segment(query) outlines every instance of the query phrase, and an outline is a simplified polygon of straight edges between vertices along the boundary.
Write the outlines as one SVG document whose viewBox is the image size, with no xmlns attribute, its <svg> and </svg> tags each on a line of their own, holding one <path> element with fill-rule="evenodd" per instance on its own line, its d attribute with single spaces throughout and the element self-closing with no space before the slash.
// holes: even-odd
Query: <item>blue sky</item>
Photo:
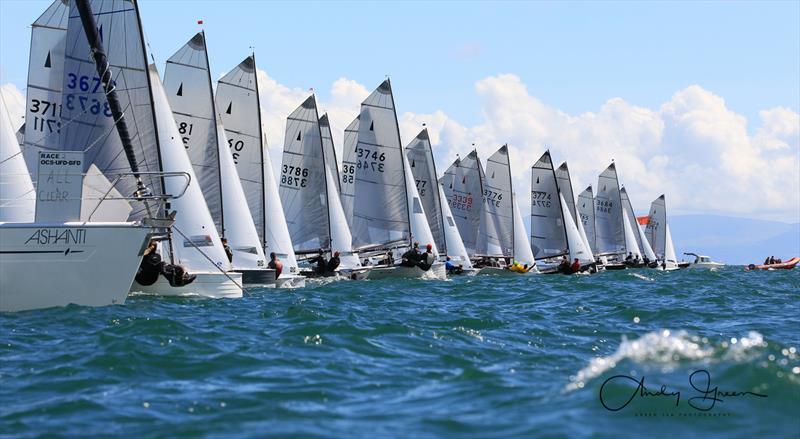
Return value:
<svg viewBox="0 0 800 439">
<path fill-rule="evenodd" d="M 440 108 L 463 123 L 472 125 L 480 119 L 481 109 L 471 88 L 478 79 L 501 73 L 516 73 L 540 100 L 574 115 L 595 110 L 609 98 L 616 97 L 649 108 L 657 107 L 679 89 L 695 83 L 725 98 L 730 108 L 752 120 L 760 109 L 783 106 L 799 111 L 800 92 L 800 2 L 352 2 L 154 1 L 140 1 L 146 35 L 159 65 L 197 29 L 196 19 L 204 19 L 215 78 L 242 59 L 254 45 L 260 66 L 281 83 L 301 88 L 316 87 L 324 101 L 328 84 L 343 76 L 370 87 L 390 73 L 401 110 L 429 113 Z M 30 25 L 50 1 L 0 0 L 0 63 L 3 81 L 25 87 Z"/>
</svg>

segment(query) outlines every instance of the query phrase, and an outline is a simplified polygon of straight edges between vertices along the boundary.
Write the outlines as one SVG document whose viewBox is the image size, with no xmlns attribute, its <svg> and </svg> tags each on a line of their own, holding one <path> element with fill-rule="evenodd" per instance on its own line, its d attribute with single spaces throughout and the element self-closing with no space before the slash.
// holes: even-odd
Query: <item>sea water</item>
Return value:
<svg viewBox="0 0 800 439">
<path fill-rule="evenodd" d="M 252 290 L 239 300 L 212 300 L 133 296 L 125 305 L 100 308 L 70 307 L 0 315 L 0 435 L 13 437 L 58 436 L 262 437 L 267 435 L 337 437 L 687 437 L 723 435 L 733 437 L 797 437 L 800 433 L 800 271 L 746 272 L 739 266 L 716 271 L 680 271 L 628 270 L 589 276 L 461 277 L 446 281 L 395 280 L 314 284 L 299 290 Z"/>
</svg>

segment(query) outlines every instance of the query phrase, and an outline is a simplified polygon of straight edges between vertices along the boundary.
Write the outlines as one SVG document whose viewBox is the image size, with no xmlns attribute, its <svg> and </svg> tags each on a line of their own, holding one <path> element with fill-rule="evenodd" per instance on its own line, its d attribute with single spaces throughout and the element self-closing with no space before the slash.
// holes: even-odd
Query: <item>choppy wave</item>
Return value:
<svg viewBox="0 0 800 439">
<path fill-rule="evenodd" d="M 593 358 L 588 365 L 572 376 L 565 389 L 569 391 L 585 388 L 586 383 L 612 369 L 625 360 L 640 364 L 658 365 L 666 373 L 684 362 L 709 362 L 726 360 L 738 362 L 750 360 L 758 356 L 760 352 L 768 346 L 761 334 L 755 331 L 748 332 L 746 336 L 732 338 L 713 344 L 708 338 L 690 334 L 684 330 L 673 331 L 666 329 L 656 332 L 649 332 L 633 341 L 624 336 L 617 350 L 612 355 Z M 796 349 L 792 347 L 784 350 L 789 360 L 796 360 Z M 800 374 L 800 369 L 795 368 L 794 375 Z"/>
</svg>

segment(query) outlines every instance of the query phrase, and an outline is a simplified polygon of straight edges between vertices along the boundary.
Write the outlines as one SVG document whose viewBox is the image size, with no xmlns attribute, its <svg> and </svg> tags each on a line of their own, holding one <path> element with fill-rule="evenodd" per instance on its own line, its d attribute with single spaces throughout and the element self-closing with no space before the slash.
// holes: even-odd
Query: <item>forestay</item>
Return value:
<svg viewBox="0 0 800 439">
<path fill-rule="evenodd" d="M 265 168 L 265 146 L 262 138 L 260 108 L 256 75 L 255 55 L 251 55 L 218 81 L 216 96 L 217 110 L 225 130 L 227 141 L 247 202 L 262 247 L 266 247 Z"/>
<path fill-rule="evenodd" d="M 488 158 L 483 176 L 483 195 L 486 214 L 485 221 L 486 254 L 495 256 L 514 257 L 514 227 L 512 201 L 512 185 L 508 149 L 507 145 L 504 145 Z"/>
<path fill-rule="evenodd" d="M 597 254 L 595 235 L 595 210 L 592 186 L 590 184 L 584 191 L 579 194 L 576 209 L 580 218 L 580 222 L 585 234 L 588 243 L 591 249 L 593 254 Z"/>
<path fill-rule="evenodd" d="M 456 159 L 452 165 L 448 168 L 440 181 L 464 245 L 470 255 L 475 255 L 485 251 L 478 248 L 478 237 L 483 209 L 482 196 L 483 191 L 479 168 L 480 164 L 475 149 L 462 159 Z"/>
<path fill-rule="evenodd" d="M 386 80 L 362 102 L 357 143 L 355 149 L 355 180 L 352 229 L 354 247 L 382 246 L 409 240 L 411 234 L 404 161 L 390 82 Z"/>
<path fill-rule="evenodd" d="M 22 150 L 32 180 L 36 181 L 38 177 L 38 152 L 44 150 L 61 150 L 59 132 L 62 125 L 61 115 L 62 91 L 64 75 L 65 46 L 70 8 L 69 3 L 61 0 L 55 0 L 32 25 L 27 87 L 26 92 L 26 109 L 25 120 L 30 123 L 25 126 Z M 89 46 L 83 46 L 85 56 Z M 74 108 L 75 97 L 70 98 Z"/>
<path fill-rule="evenodd" d="M 615 164 L 611 163 L 599 176 L 597 191 L 595 198 L 595 228 L 596 250 L 598 255 L 608 255 L 623 254 L 625 250 L 625 239 L 621 201 L 616 169 Z"/>
<path fill-rule="evenodd" d="M 84 172 L 93 164 L 111 181 L 123 174 L 130 174 L 131 168 L 121 140 L 122 132 L 118 136 L 110 107 L 96 70 L 96 64 L 89 55 L 89 46 L 75 2 L 71 2 L 65 52 L 61 114 L 62 118 L 60 149 L 85 151 Z M 113 84 L 129 129 L 130 142 L 134 150 L 139 171 L 157 173 L 161 171 L 159 146 L 151 90 L 151 79 L 148 74 L 145 48 L 135 2 L 94 0 L 91 5 L 113 75 Z M 156 175 L 142 174 L 142 181 L 155 195 L 163 193 L 162 179 Z M 115 187 L 123 196 L 132 196 L 137 189 L 136 180 L 123 177 Z M 143 203 L 137 203 L 130 215 L 130 219 L 139 219 L 149 214 Z"/>
<path fill-rule="evenodd" d="M 423 129 L 406 147 L 406 155 L 417 191 L 421 200 L 434 241 L 439 251 L 444 254 L 448 253 L 445 236 L 441 199 L 438 187 L 438 182 L 432 150 L 427 129 Z"/>
<path fill-rule="evenodd" d="M 665 195 L 662 195 L 652 202 L 645 231 L 645 235 L 650 244 L 653 251 L 658 259 L 663 259 L 665 254 L 666 240 L 666 210 Z"/>
<path fill-rule="evenodd" d="M 546 151 L 532 167 L 531 202 L 531 242 L 535 258 L 539 260 L 557 257 L 569 252 L 563 214 L 559 200 L 558 187 L 550 153 Z"/>
<path fill-rule="evenodd" d="M 218 231 L 223 234 L 224 227 L 222 202 L 219 151 L 216 129 L 216 116 L 213 104 L 213 93 L 210 80 L 208 60 L 204 34 L 200 31 L 194 37 L 167 60 L 163 80 L 164 86 L 180 137 L 188 155 L 209 210 Z"/>
</svg>

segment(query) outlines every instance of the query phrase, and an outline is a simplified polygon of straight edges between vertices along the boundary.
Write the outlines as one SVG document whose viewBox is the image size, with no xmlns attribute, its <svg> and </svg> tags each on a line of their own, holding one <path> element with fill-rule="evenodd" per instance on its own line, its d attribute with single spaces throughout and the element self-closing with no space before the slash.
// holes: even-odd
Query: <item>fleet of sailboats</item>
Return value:
<svg viewBox="0 0 800 439">
<path fill-rule="evenodd" d="M 315 95 L 310 95 L 287 117 L 279 179 L 273 174 L 263 122 L 255 54 L 251 54 L 212 85 L 205 32 L 196 33 L 167 60 L 163 80 L 148 57 L 137 3 L 108 0 L 55 0 L 32 26 L 25 126 L 17 134 L 0 94 L 0 273 L 0 311 L 29 309 L 69 304 L 96 305 L 123 303 L 129 291 L 161 295 L 192 295 L 211 298 L 242 297 L 243 288 L 256 287 L 303 288 L 308 276 L 356 280 L 390 278 L 444 279 L 447 274 L 522 274 L 650 267 L 669 271 L 679 268 L 667 220 L 664 194 L 653 202 L 648 216 L 637 219 L 627 190 L 620 185 L 614 162 L 599 175 L 598 184 L 575 196 L 567 162 L 555 167 L 549 150 L 532 166 L 530 228 L 526 228 L 512 180 L 510 149 L 504 144 L 482 163 L 475 148 L 439 176 L 427 127 L 403 147 L 391 82 L 385 79 L 361 104 L 360 111 L 344 131 L 340 166 L 327 113 L 320 115 Z M 178 282 L 166 274 L 149 283 L 136 276 L 143 258 L 181 269 Z M 48 263 L 50 276 L 31 271 Z"/>
</svg>

